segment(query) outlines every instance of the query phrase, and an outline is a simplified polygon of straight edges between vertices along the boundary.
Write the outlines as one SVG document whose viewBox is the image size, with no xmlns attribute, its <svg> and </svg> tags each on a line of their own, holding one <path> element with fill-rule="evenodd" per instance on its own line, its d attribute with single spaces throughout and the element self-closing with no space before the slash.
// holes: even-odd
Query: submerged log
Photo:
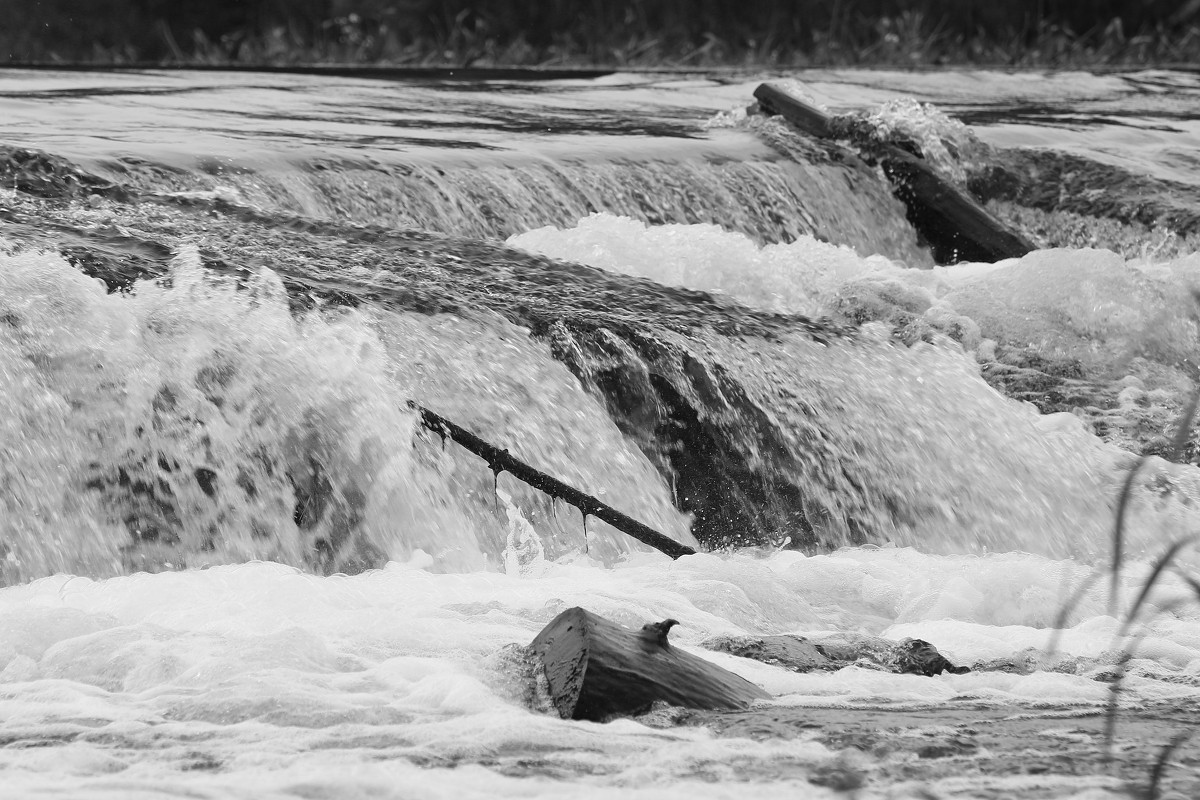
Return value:
<svg viewBox="0 0 1200 800">
<path fill-rule="evenodd" d="M 695 709 L 714 710 L 738 710 L 747 708 L 754 700 L 771 697 L 760 687 L 701 658 L 670 646 L 666 634 L 677 622 L 672 619 L 646 625 L 635 632 L 576 606 L 563 612 L 550 622 L 533 641 L 530 647 L 543 664 L 553 704 L 564 719 L 602 721 L 613 716 L 635 714 L 648 708 L 656 701 Z"/>
<path fill-rule="evenodd" d="M 414 403 L 409 405 L 418 412 L 421 424 L 429 430 L 449 438 L 484 459 L 494 473 L 508 472 L 527 484 L 577 508 L 586 516 L 594 516 L 626 534 L 674 558 L 696 554 L 694 549 L 677 541 L 622 513 L 594 497 L 566 484 L 512 456 L 507 450 L 496 447 L 467 430 L 431 411 Z"/>
<path fill-rule="evenodd" d="M 937 175 L 924 160 L 896 146 L 885 144 L 880 146 L 879 164 L 895 188 L 895 193 L 908 209 L 908 219 L 929 244 L 935 260 L 943 264 L 964 261 L 992 262 L 1025 255 L 1035 249 L 1031 242 L 1007 228 L 979 205 L 966 193 Z M 835 138 L 829 115 L 773 84 L 763 83 L 753 91 L 760 107 L 767 114 L 781 116 L 798 129 L 812 136 L 824 139 Z"/>
</svg>

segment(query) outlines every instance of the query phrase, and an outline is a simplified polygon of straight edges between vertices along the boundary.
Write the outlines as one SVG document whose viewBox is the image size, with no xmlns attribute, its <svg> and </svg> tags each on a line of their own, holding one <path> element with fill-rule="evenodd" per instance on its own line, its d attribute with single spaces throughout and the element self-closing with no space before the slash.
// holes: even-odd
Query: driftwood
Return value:
<svg viewBox="0 0 1200 800">
<path fill-rule="evenodd" d="M 895 194 L 906 204 L 909 220 L 929 244 L 935 259 L 940 263 L 967 261 L 992 262 L 1007 258 L 1021 257 L 1035 249 L 1032 243 L 1009 229 L 980 206 L 967 194 L 938 176 L 922 159 L 896 146 L 884 144 L 880 146 L 879 164 L 894 186 Z M 764 113 L 781 116 L 804 133 L 823 139 L 835 138 L 828 115 L 773 84 L 765 83 L 756 88 L 754 95 Z"/>
<path fill-rule="evenodd" d="M 505 449 L 498 448 L 452 422 L 429 410 L 414 403 L 409 405 L 418 412 L 421 424 L 428 429 L 452 440 L 484 459 L 493 473 L 508 472 L 527 484 L 577 508 L 586 516 L 594 516 L 626 534 L 674 558 L 695 554 L 696 550 L 663 534 L 609 506 L 596 498 L 570 486 L 532 467 L 513 456 Z"/>
<path fill-rule="evenodd" d="M 753 701 L 771 697 L 760 687 L 701 658 L 672 647 L 667 640 L 669 629 L 678 623 L 672 619 L 646 625 L 639 631 L 632 631 L 576 606 L 561 613 L 540 632 L 530 646 L 544 668 L 553 704 L 563 719 L 602 721 L 614 716 L 633 714 L 647 709 L 656 701 L 695 709 L 714 710 L 738 710 L 747 708 Z"/>
</svg>

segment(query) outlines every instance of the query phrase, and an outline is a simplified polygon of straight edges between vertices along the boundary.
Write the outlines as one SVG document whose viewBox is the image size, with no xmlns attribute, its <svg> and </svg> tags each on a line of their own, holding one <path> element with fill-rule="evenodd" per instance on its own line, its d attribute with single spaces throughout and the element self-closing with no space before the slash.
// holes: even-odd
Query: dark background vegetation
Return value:
<svg viewBox="0 0 1200 800">
<path fill-rule="evenodd" d="M 652 65 L 659 66 L 982 63 L 1024 65 L 1187 62 L 1200 58 L 1200 0 L 489 0 L 4 0 L 0 0 L 0 61 L 172 62 L 284 64 L 307 62 L 348 62 L 429 65 Z"/>
</svg>

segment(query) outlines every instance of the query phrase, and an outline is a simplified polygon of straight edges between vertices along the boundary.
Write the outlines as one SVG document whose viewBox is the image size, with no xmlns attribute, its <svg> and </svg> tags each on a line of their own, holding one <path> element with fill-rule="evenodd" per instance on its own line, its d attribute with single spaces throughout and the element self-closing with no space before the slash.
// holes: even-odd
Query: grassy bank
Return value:
<svg viewBox="0 0 1200 800">
<path fill-rule="evenodd" d="M 113 63 L 150 62 L 221 64 L 376 63 L 422 66 L 484 66 L 513 65 L 649 67 L 984 64 L 1028 67 L 1200 62 L 1200 0 L 1015 0 L 1006 4 L 973 0 L 756 0 L 750 3 L 721 0 L 327 0 L 93 0 L 0 0 L 0 61 Z"/>
</svg>

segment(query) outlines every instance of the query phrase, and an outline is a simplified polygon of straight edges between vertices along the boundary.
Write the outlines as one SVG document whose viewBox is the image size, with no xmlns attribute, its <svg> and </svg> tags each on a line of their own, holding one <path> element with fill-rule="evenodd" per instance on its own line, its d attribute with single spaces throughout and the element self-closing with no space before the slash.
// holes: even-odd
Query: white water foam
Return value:
<svg viewBox="0 0 1200 800">
<path fill-rule="evenodd" d="M 428 796 L 730 797 L 743 795 L 747 785 L 819 798 L 837 796 L 807 778 L 852 756 L 809 739 L 757 741 L 718 737 L 703 728 L 654 729 L 630 720 L 604 725 L 566 722 L 529 709 L 508 644 L 525 644 L 559 611 L 577 604 L 631 627 L 668 616 L 680 620 L 675 642 L 764 686 L 781 706 L 927 707 L 963 701 L 1014 708 L 1099 708 L 1111 695 L 1102 677 L 1122 656 L 1105 584 L 1082 593 L 1053 654 L 1044 653 L 1063 602 L 1091 571 L 1084 563 L 1018 552 L 936 556 L 909 548 L 863 548 L 807 557 L 799 553 L 698 555 L 678 560 L 632 551 L 608 568 L 570 553 L 555 560 L 553 515 L 521 505 L 519 490 L 505 483 L 492 495 L 486 472 L 428 442 L 412 450 L 412 422 L 397 397 L 454 405 L 455 413 L 532 441 L 536 454 L 598 489 L 619 485 L 555 448 L 564 431 L 589 430 L 597 448 L 618 447 L 620 435 L 598 423 L 577 385 L 521 332 L 492 320 L 408 317 L 327 311 L 293 318 L 269 272 L 247 291 L 204 279 L 185 257 L 168 285 L 142 285 L 130 296 L 109 296 L 54 255 L 21 253 L 5 261 L 4 396 L 21 427 L 6 429 L 6 477 L 17 514 L 5 514 L 17 559 L 43 553 L 39 569 L 108 573 L 124 566 L 84 560 L 88 539 L 71 527 L 96 518 L 94 538 L 129 536 L 72 487 L 79 476 L 56 465 L 86 467 L 88 430 L 107 420 L 97 439 L 119 456 L 130 450 L 138 424 L 155 432 L 154 447 L 185 458 L 179 426 L 200 419 L 213 431 L 238 403 L 273 402 L 279 420 L 261 419 L 252 441 L 283 446 L 290 434 L 280 427 L 331 398 L 356 410 L 351 434 L 324 417 L 334 434 L 303 449 L 353 474 L 370 436 L 393 437 L 404 457 L 378 467 L 376 499 L 399 491 L 413 510 L 402 526 L 422 525 L 482 554 L 458 562 L 417 537 L 384 570 L 324 578 L 266 562 L 97 579 L 57 575 L 0 590 L 0 767 L 13 796 L 389 797 L 419 791 Z M 1077 665 L 1077 671 L 1018 674 L 990 671 L 926 678 L 855 667 L 808 675 L 699 649 L 713 635 L 835 631 L 926 638 L 957 664 L 1014 657 Z M 1191 700 L 1200 693 L 1200 620 L 1186 585 L 1170 577 L 1150 598 L 1122 704 Z M 776 290 L 764 291 L 744 274 L 738 278 L 767 302 L 837 303 L 842 286 L 900 272 L 811 241 L 780 252 Z M 970 359 L 948 340 L 907 350 L 871 340 L 868 332 L 852 386 L 866 393 L 871 376 L 930 368 L 956 403 L 985 393 Z M 1101 466 L 1112 453 L 1076 428 L 1013 405 L 1010 434 L 1066 442 L 1073 457 Z M 805 296 L 787 270 L 787 253 L 809 252 L 820 297 Z M 1150 567 L 1139 561 L 1126 567 L 1114 611 L 1123 616 Z M 755 258 L 737 239 L 702 229 L 681 232 L 681 247 L 690 234 Z M 219 352 L 231 368 L 219 395 L 204 379 Z M 816 351 L 783 341 L 772 359 L 817 359 Z M 439 572 L 483 566 L 482 550 L 503 546 L 495 571 Z M 159 393 L 169 382 L 187 413 L 169 414 Z M 514 409 L 527 410 L 549 427 L 529 430 Z M 236 456 L 245 427 L 221 441 Z M 711 267 L 734 273 L 747 264 L 732 258 Z M 642 510 L 654 514 L 655 491 L 651 486 Z M 671 247 L 658 245 L 660 263 L 671 264 Z M 255 544 L 230 524 L 223 534 Z M 621 469 L 641 472 L 633 452 Z M 942 280 L 940 273 L 916 273 L 918 281 Z M 363 508 L 398 508 L 374 499 Z"/>
<path fill-rule="evenodd" d="M 525 574 L 434 574 L 406 563 L 352 577 L 317 577 L 267 562 L 101 580 L 57 576 L 0 591 L 0 737 L 0 764 L 9 796 L 59 796 L 398 797 L 419 787 L 421 796 L 575 796 L 732 797 L 747 783 L 814 797 L 835 796 L 805 778 L 847 756 L 809 739 L 765 741 L 715 737 L 704 728 L 652 729 L 636 722 L 570 723 L 527 709 L 516 663 L 503 654 L 506 644 L 525 644 L 560 610 L 578 604 L 629 626 L 669 616 L 682 621 L 672 635 L 675 643 L 761 684 L 783 705 L 923 707 L 961 700 L 1012 707 L 1098 707 L 1108 700 L 1108 685 L 1091 679 L 1113 663 L 1115 621 L 1106 615 L 1103 590 L 1087 593 L 1061 638 L 1059 658 L 1099 659 L 1081 674 L 981 672 L 928 678 L 855 668 L 807 675 L 696 648 L 709 635 L 790 631 L 857 630 L 928 639 L 957 664 L 1010 655 L 1049 643 L 1046 621 L 1086 570 L 1073 563 L 1017 554 L 986 557 L 931 556 L 905 549 L 866 549 L 809 557 L 785 551 L 764 560 L 747 555 L 638 556 L 612 570 L 547 561 Z M 1200 616 L 1161 616 L 1150 623 L 1123 702 L 1130 704 L 1195 697 L 1200 679 Z M 1182 587 L 1169 584 L 1154 603 L 1168 605 Z M 1125 577 L 1127 594 L 1140 576 L 1136 570 Z"/>
<path fill-rule="evenodd" d="M 729 296 L 763 310 L 866 321 L 855 345 L 822 347 L 794 339 L 754 345 L 756 359 L 742 364 L 733 349 L 722 358 L 748 385 L 785 386 L 796 399 L 791 423 L 800 432 L 819 418 L 822 442 L 872 463 L 855 478 L 879 483 L 882 502 L 896 502 L 918 516 L 912 528 L 893 531 L 894 541 L 952 553 L 980 547 L 1099 559 L 1107 552 L 1115 497 L 1133 456 L 1096 438 L 1070 413 L 1041 416 L 1032 405 L 1004 399 L 982 381 L 978 363 L 994 358 L 998 340 L 1010 346 L 1035 345 L 1043 356 L 1077 361 L 1102 379 L 1124 380 L 1142 394 L 1127 393 L 1128 403 L 1176 408 L 1187 384 L 1181 362 L 1200 347 L 1200 332 L 1191 316 L 1191 284 L 1200 281 L 1200 256 L 1164 264 L 1128 262 L 1106 251 L 1038 251 L 1017 261 L 916 270 L 809 239 L 759 248 L 744 237 L 709 226 L 650 226 L 599 213 L 566 230 L 544 228 L 510 239 L 510 243 L 533 252 Z M 1153 458 L 1136 483 L 1127 536 L 1130 548 L 1148 558 L 1194 527 L 1200 479 L 1198 470 Z M 833 477 L 827 507 L 835 508 L 846 493 Z M 889 345 L 894 337 L 917 343 L 910 348 Z M 814 479 L 811 493 L 826 483 Z"/>
<path fill-rule="evenodd" d="M 661 283 L 726 294 L 743 303 L 766 310 L 819 317 L 833 313 L 853 294 L 872 294 L 879 305 L 899 306 L 938 322 L 980 327 L 992 338 L 1051 345 L 1061 356 L 1104 362 L 1109 370 L 1129 369 L 1131 358 L 1146 351 L 1163 363 L 1180 360 L 1200 345 L 1190 290 L 1200 284 L 1200 254 L 1166 262 L 1143 259 L 1127 261 L 1105 250 L 1046 250 L 993 264 L 965 264 L 914 271 L 878 255 L 863 259 L 850 249 L 805 238 L 793 243 L 759 247 L 745 237 L 710 225 L 650 225 L 607 214 L 593 214 L 567 230 L 548 227 L 510 238 L 509 243 L 533 252 L 648 278 Z M 963 346 L 974 352 L 981 340 L 969 336 Z"/>
<path fill-rule="evenodd" d="M 512 508 L 502 509 L 484 462 L 453 447 L 447 454 L 416 433 L 409 398 L 423 402 L 658 527 L 691 543 L 686 518 L 673 510 L 665 482 L 570 375 L 524 332 L 493 318 L 470 320 L 331 309 L 292 316 L 282 284 L 270 270 L 258 270 L 244 286 L 204 273 L 194 252 L 177 258 L 168 282 L 139 284 L 129 293 L 111 295 L 53 253 L 0 255 L 0 370 L 5 424 L 0 430 L 1 571 L 8 582 L 64 571 L 103 576 L 139 567 L 161 569 L 267 559 L 329 572 L 348 567 L 358 555 L 406 559 L 421 549 L 440 570 L 499 566 L 515 513 L 537 521 L 551 557 L 583 550 L 603 562 L 631 550 L 630 540 L 593 520 L 587 527 L 572 509 L 556 510 L 541 494 L 502 476 Z"/>
</svg>

